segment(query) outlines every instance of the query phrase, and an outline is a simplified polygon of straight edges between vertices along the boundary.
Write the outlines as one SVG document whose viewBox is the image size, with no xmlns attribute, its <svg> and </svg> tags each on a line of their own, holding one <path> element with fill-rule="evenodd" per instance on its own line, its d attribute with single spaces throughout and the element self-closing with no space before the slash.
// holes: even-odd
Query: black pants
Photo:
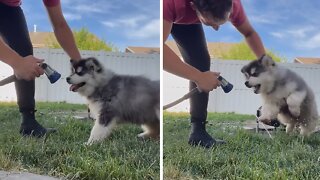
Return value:
<svg viewBox="0 0 320 180">
<path fill-rule="evenodd" d="M 33 50 L 29 35 L 27 26 L 25 18 L 22 9 L 19 7 L 11 7 L 4 4 L 0 2 L 0 35 L 7 44 L 15 51 L 21 56 L 24 57 L 29 55 L 33 55 Z M 34 97 L 35 91 L 35 80 L 30 81 L 20 80 L 16 80 L 15 84 L 17 96 L 17 100 L 20 112 L 29 111 L 33 111 L 35 108 L 35 101 Z"/>
<path fill-rule="evenodd" d="M 203 29 L 202 25 L 200 24 L 183 25 L 179 24 L 173 24 L 171 34 L 175 40 L 185 62 L 196 68 L 202 72 L 210 70 L 210 58 Z M 198 93 L 200 94 L 193 95 L 190 99 L 190 108 L 191 122 L 202 122 L 206 120 L 207 116 L 208 93 Z M 190 90 L 196 87 L 196 84 L 190 81 L 189 86 Z"/>
</svg>

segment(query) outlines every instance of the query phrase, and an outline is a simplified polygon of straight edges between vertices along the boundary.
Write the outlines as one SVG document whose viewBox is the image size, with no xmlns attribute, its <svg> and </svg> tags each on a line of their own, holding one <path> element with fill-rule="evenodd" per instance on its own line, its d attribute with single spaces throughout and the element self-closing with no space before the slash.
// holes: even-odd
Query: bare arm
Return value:
<svg viewBox="0 0 320 180">
<path fill-rule="evenodd" d="M 59 5 L 52 7 L 46 7 L 48 12 L 49 17 L 51 21 L 55 35 L 59 43 L 71 59 L 77 60 L 81 59 L 81 56 L 79 51 L 76 45 L 72 32 L 65 19 L 62 13 L 61 5 L 59 3 Z"/>
<path fill-rule="evenodd" d="M 172 25 L 173 24 L 165 20 L 163 20 L 164 25 L 163 26 L 163 53 L 164 51 L 163 59 L 164 63 L 163 61 L 164 70 L 176 75 L 187 79 L 192 81 L 196 81 L 197 77 L 201 72 L 195 68 L 183 62 L 174 52 L 170 47 L 166 44 L 165 43 L 171 31 Z"/>
<path fill-rule="evenodd" d="M 187 79 L 196 83 L 199 89 L 208 92 L 214 89 L 218 86 L 218 82 L 217 77 L 219 73 L 209 71 L 205 72 L 202 72 L 195 68 L 183 62 L 173 51 L 170 47 L 165 44 L 166 41 L 171 31 L 172 27 L 172 23 L 169 22 L 165 20 L 163 20 L 163 66 L 164 70 L 181 77 Z"/>
<path fill-rule="evenodd" d="M 238 27 L 237 28 L 240 33 L 244 35 L 245 38 L 247 43 L 251 49 L 255 54 L 257 58 L 259 58 L 263 55 L 265 54 L 265 50 L 262 42 L 258 34 L 253 28 L 247 18 L 244 23 Z"/>
<path fill-rule="evenodd" d="M 0 59 L 4 62 L 9 65 L 14 69 L 19 63 L 23 58 L 19 55 L 6 44 L 5 44 L 1 38 L 0 39 Z"/>
<path fill-rule="evenodd" d="M 42 69 L 38 65 L 39 62 L 40 64 L 43 60 L 38 59 L 34 57 L 31 55 L 26 57 L 22 57 L 12 49 L 0 38 L 0 60 L 12 67 L 16 76 L 21 79 L 30 80 L 34 79 L 44 73 Z"/>
</svg>

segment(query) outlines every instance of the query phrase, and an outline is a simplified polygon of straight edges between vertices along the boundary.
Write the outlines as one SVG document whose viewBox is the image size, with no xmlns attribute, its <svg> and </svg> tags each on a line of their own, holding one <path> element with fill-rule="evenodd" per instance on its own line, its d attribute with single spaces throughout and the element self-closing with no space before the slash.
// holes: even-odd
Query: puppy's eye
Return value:
<svg viewBox="0 0 320 180">
<path fill-rule="evenodd" d="M 251 74 L 251 76 L 256 77 L 260 74 L 257 73 L 255 72 Z"/>
<path fill-rule="evenodd" d="M 77 69 L 76 67 L 76 73 L 82 73 L 80 72 L 84 69 L 82 67 L 78 67 Z"/>
</svg>

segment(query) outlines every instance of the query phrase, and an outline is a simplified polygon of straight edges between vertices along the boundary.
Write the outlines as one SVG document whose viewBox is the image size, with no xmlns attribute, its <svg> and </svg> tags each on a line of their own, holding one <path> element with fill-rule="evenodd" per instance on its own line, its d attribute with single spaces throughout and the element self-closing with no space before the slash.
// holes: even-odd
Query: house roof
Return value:
<svg viewBox="0 0 320 180">
<path fill-rule="evenodd" d="M 47 47 L 48 41 L 56 41 L 56 39 L 53 33 L 54 32 L 29 32 L 30 37 L 33 47 L 37 48 L 46 47 Z"/>
<path fill-rule="evenodd" d="M 295 64 L 296 63 L 307 64 L 320 64 L 320 58 L 304 57 L 298 57 L 294 59 Z"/>
<path fill-rule="evenodd" d="M 222 56 L 222 54 L 229 52 L 232 47 L 238 43 L 234 43 L 216 42 L 208 42 L 207 44 L 210 57 L 211 58 L 221 58 Z M 165 43 L 180 57 L 182 57 L 180 52 L 175 42 L 175 41 L 170 40 Z"/>
<path fill-rule="evenodd" d="M 156 47 L 142 47 L 132 46 L 128 46 L 125 50 L 125 52 L 131 53 L 135 53 L 150 54 L 160 54 L 160 48 Z"/>
</svg>

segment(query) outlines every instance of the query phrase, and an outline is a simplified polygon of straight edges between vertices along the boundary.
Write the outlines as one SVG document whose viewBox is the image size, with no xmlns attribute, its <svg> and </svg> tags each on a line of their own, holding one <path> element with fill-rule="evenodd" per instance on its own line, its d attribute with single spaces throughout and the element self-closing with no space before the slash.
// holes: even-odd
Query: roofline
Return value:
<svg viewBox="0 0 320 180">
<path fill-rule="evenodd" d="M 298 57 L 297 57 L 293 60 L 295 60 L 300 63 L 303 64 L 304 64 L 301 60 L 300 61 Z"/>
<path fill-rule="evenodd" d="M 128 47 L 125 48 L 129 51 L 129 52 L 134 53 L 134 51 Z"/>
</svg>

